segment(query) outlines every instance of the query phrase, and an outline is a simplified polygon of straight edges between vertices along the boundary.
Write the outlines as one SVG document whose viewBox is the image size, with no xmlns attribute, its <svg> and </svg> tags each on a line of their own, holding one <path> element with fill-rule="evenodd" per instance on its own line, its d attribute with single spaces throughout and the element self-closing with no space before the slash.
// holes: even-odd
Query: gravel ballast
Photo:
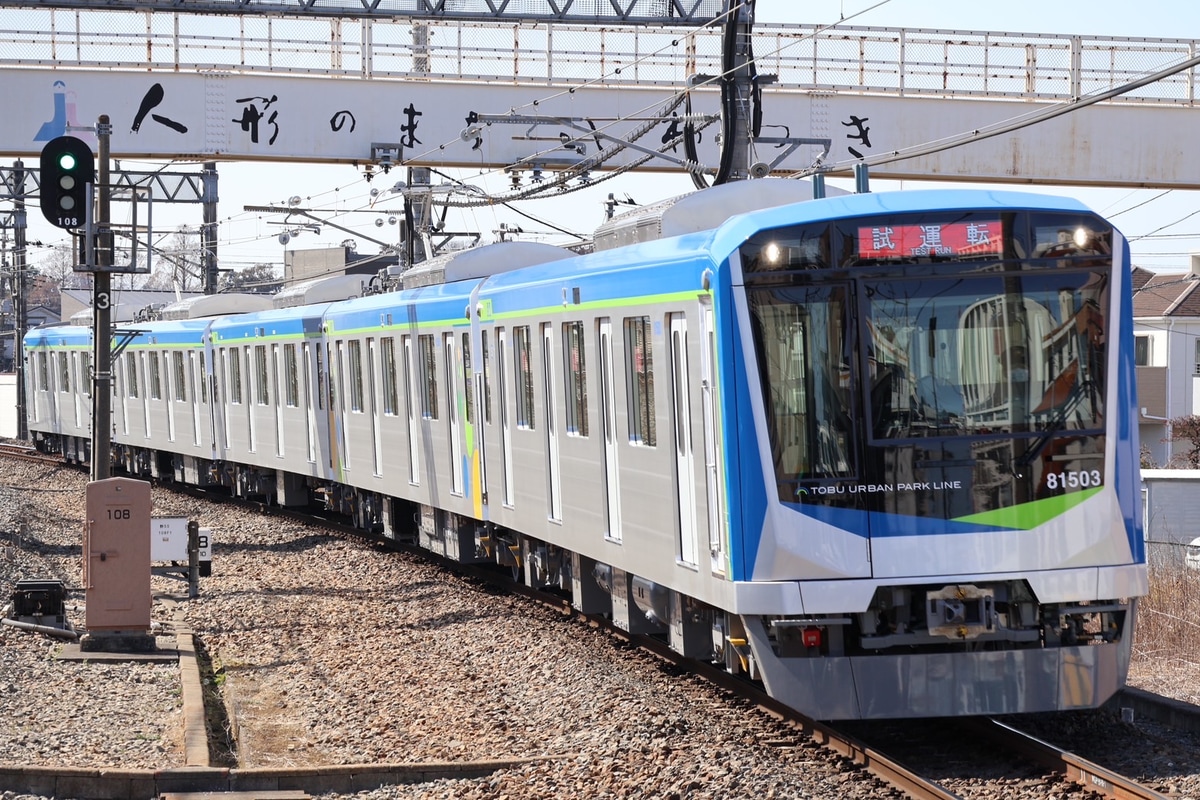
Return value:
<svg viewBox="0 0 1200 800">
<path fill-rule="evenodd" d="M 153 515 L 193 517 L 215 533 L 213 576 L 202 580 L 200 599 L 178 602 L 155 601 L 154 617 L 168 629 L 178 609 L 208 655 L 236 737 L 236 766 L 249 769 L 389 762 L 467 762 L 520 758 L 538 759 L 518 769 L 501 770 L 486 778 L 384 787 L 361 798 L 707 797 L 884 797 L 900 795 L 839 757 L 789 733 L 763 713 L 554 611 L 485 588 L 414 557 L 300 524 L 155 489 Z M 0 729 L 0 764 L 164 769 L 183 766 L 179 678 L 177 666 L 69 664 L 53 658 L 63 642 L 0 625 L 0 719 L 20 721 Z M 8 597 L 16 580 L 50 577 L 79 588 L 85 475 L 0 458 L 0 597 Z M 182 595 L 183 584 L 156 576 L 152 588 L 161 594 Z M 83 593 L 71 592 L 69 603 L 83 604 Z M 68 615 L 81 628 L 81 611 Z"/>
<path fill-rule="evenodd" d="M 215 534 L 213 576 L 202 580 L 200 598 L 183 601 L 184 584 L 156 576 L 154 618 L 165 636 L 176 623 L 188 626 L 211 661 L 210 689 L 220 692 L 229 727 L 212 741 L 214 763 L 246 769 L 278 769 L 372 763 L 470 762 L 530 758 L 530 763 L 479 778 L 382 787 L 358 794 L 360 800 L 411 798 L 675 797 L 856 798 L 902 796 L 844 759 L 794 735 L 754 708 L 555 611 L 491 590 L 425 561 L 310 526 L 154 488 L 154 515 L 194 517 Z M 164 769 L 184 767 L 182 699 L 178 665 L 81 663 L 57 660 L 63 641 L 0 625 L 0 765 Z M 0 457 L 0 605 L 6 603 L 17 580 L 53 578 L 79 590 L 85 474 Z M 1200 674 L 1175 665 L 1165 675 L 1140 662 L 1132 674 L 1142 688 L 1188 700 Z M 82 628 L 84 594 L 71 591 L 69 618 Z M 234 740 L 234 753 L 221 753 L 222 740 Z"/>
</svg>

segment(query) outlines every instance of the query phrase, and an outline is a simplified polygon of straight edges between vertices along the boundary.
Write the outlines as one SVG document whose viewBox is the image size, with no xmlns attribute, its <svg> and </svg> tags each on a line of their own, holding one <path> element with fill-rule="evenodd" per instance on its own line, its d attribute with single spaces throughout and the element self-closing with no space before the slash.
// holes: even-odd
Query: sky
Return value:
<svg viewBox="0 0 1200 800">
<path fill-rule="evenodd" d="M 964 0 L 758 0 L 756 21 L 813 24 L 999 31 L 1133 37 L 1200 38 L 1200 3 L 1192 0 L 1052 0 L 1011 0 L 993 3 Z M 300 196 L 302 206 L 319 209 L 324 218 L 359 235 L 327 225 L 318 233 L 307 229 L 289 240 L 286 249 L 331 247 L 353 238 L 359 253 L 377 253 L 379 242 L 398 242 L 399 227 L 387 224 L 387 214 L 371 213 L 370 189 L 391 186 L 394 176 L 367 182 L 359 170 L 349 165 L 290 165 L 219 163 L 218 250 L 221 269 L 240 269 L 264 262 L 282 265 L 285 247 L 279 240 L 281 217 L 244 211 L 246 205 L 285 204 L 290 197 Z M 1113 221 L 1131 241 L 1134 264 L 1161 273 L 1187 272 L 1190 252 L 1200 253 L 1200 192 L 1041 186 L 1005 187 L 1073 196 Z M 646 204 L 693 190 L 690 180 L 681 174 L 631 173 L 568 196 L 522 202 L 516 207 L 529 217 L 497 207 L 470 209 L 448 219 L 447 229 L 479 230 L 487 241 L 503 223 L 523 227 L 525 237 L 562 245 L 577 240 L 558 231 L 563 229 L 588 235 L 603 221 L 603 203 L 609 192 Z M 160 243 L 181 226 L 197 227 L 201 220 L 199 205 L 156 206 L 154 221 Z M 47 245 L 61 244 L 66 238 L 42 221 L 34 208 L 30 214 L 29 239 Z M 871 180 L 872 192 L 900 188 L 934 188 L 948 184 L 878 180 Z M 123 160 L 123 169 L 156 169 L 162 164 Z M 503 179 L 482 180 L 485 188 L 496 191 L 506 187 Z M 48 251 L 34 247 L 28 259 L 34 266 Z M 830 184 L 852 190 L 852 180 L 831 179 Z M 479 184 L 480 176 L 458 171 L 457 177 Z M 179 170 L 194 171 L 195 165 L 179 166 Z"/>
</svg>

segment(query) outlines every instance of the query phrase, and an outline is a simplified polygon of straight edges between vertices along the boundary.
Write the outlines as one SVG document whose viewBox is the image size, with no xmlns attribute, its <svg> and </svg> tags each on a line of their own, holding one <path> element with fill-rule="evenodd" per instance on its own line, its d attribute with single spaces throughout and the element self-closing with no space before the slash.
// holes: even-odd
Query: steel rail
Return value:
<svg viewBox="0 0 1200 800">
<path fill-rule="evenodd" d="M 1007 750 L 1014 751 L 1036 763 L 1061 774 L 1090 791 L 1119 800 L 1167 800 L 1167 796 L 1153 789 L 1098 765 L 993 718 L 979 718 L 962 723 Z"/>
<path fill-rule="evenodd" d="M 336 515 L 282 507 L 170 481 L 151 480 L 154 485 L 216 503 L 233 503 L 261 513 L 322 525 L 342 535 L 353 536 L 399 552 L 411 554 L 482 584 L 528 599 L 595 628 L 649 656 L 662 660 L 746 701 L 809 740 L 844 757 L 916 800 L 961 800 L 961 796 L 925 778 L 857 738 L 804 715 L 768 696 L 763 689 L 714 665 L 686 658 L 669 647 L 666 643 L 649 636 L 629 634 L 602 616 L 586 615 L 574 609 L 567 598 L 528 585 L 489 564 L 473 564 L 454 561 L 410 543 L 363 531 L 338 519 Z M 959 721 L 960 726 L 1065 777 L 1091 791 L 1118 800 L 1168 800 L 1166 795 L 992 718 L 970 718 Z M 22 446 L 0 443 L 0 457 L 60 463 L 63 467 L 76 467 L 55 454 L 44 454 Z"/>
<path fill-rule="evenodd" d="M 822 747 L 849 759 L 872 775 L 904 792 L 915 800 L 963 800 L 960 796 L 919 775 L 861 741 L 796 711 L 769 696 L 763 689 L 716 666 L 684 657 L 659 640 L 649 636 L 627 633 L 602 616 L 584 614 L 575 609 L 567 598 L 530 586 L 487 563 L 474 564 L 455 561 L 410 543 L 367 532 L 338 520 L 336 516 L 271 505 L 257 501 L 234 497 L 182 484 L 153 482 L 171 490 L 222 503 L 233 502 L 263 513 L 325 526 L 343 535 L 353 536 L 395 551 L 410 554 L 489 587 L 528 599 L 546 608 L 588 625 L 637 650 L 695 676 L 752 704 L 766 714 Z"/>
</svg>

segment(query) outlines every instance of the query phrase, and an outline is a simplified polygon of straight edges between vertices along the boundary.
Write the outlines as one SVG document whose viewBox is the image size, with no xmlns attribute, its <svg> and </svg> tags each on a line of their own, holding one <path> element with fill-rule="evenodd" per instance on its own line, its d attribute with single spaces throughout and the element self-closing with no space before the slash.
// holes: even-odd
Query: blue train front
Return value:
<svg viewBox="0 0 1200 800">
<path fill-rule="evenodd" d="M 554 248 L 497 245 L 414 268 L 395 292 L 179 322 L 145 324 L 114 364 L 114 463 L 129 472 L 210 484 L 288 505 L 320 503 L 367 528 L 462 561 L 495 560 L 531 585 L 559 587 L 583 612 L 609 615 L 627 630 L 661 636 L 680 652 L 762 680 L 773 696 L 818 718 L 839 719 L 1013 713 L 1095 707 L 1121 687 L 1127 672 L 1136 599 L 1147 592 L 1138 495 L 1128 248 L 1118 231 L 1074 201 L 1017 193 L 921 192 L 857 195 L 767 207 L 795 193 L 795 183 L 756 181 L 709 190 L 676 207 L 674 236 L 637 243 L 647 224 L 616 222 L 607 232 L 616 247 L 580 257 Z M 28 334 L 30 429 L 40 445 L 85 461 L 90 330 L 67 326 Z M 748 195 L 755 210 L 725 219 Z"/>
<path fill-rule="evenodd" d="M 864 215 L 860 198 L 827 199 L 815 215 L 767 211 L 755 217 L 756 230 L 730 229 L 729 291 L 733 313 L 725 358 L 738 400 L 737 417 L 723 424 L 733 457 L 727 485 L 739 517 L 734 578 L 776 582 L 792 613 L 772 619 L 741 617 L 767 687 L 791 704 L 833 718 L 982 714 L 1091 707 L 1106 700 L 1125 680 L 1132 636 L 1133 602 L 1148 589 L 1139 516 L 1127 248 L 1117 231 L 1079 205 L 1020 196 L 912 192 L 878 197 L 877 208 Z"/>
</svg>

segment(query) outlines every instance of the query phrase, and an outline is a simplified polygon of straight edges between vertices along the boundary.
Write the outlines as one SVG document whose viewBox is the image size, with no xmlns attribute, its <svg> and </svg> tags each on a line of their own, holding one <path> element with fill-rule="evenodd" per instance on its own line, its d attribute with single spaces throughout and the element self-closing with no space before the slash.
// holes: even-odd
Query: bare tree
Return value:
<svg viewBox="0 0 1200 800">
<path fill-rule="evenodd" d="M 272 292 L 278 289 L 282 281 L 277 275 L 276 266 L 269 263 L 258 263 L 253 266 L 226 274 L 222 283 L 224 291 L 257 292 Z"/>
<path fill-rule="evenodd" d="M 1168 423 L 1168 436 L 1162 441 L 1175 442 L 1186 442 L 1191 446 L 1187 453 L 1172 458 L 1170 466 L 1177 466 L 1179 461 L 1183 461 L 1183 467 L 1195 469 L 1200 467 L 1200 416 L 1194 415 L 1187 415 L 1170 419 Z"/>
<path fill-rule="evenodd" d="M 166 245 L 155 249 L 155 261 L 158 265 L 140 288 L 149 289 L 187 291 L 199 291 L 202 287 L 202 249 L 198 238 L 193 239 L 194 234 L 187 229 L 180 228 Z"/>
<path fill-rule="evenodd" d="M 59 245 L 52 248 L 50 252 L 34 266 L 34 272 L 52 282 L 60 289 L 79 289 L 88 288 L 91 284 L 90 273 L 75 271 L 75 260 L 72 254 L 72 248 L 67 245 Z"/>
<path fill-rule="evenodd" d="M 59 245 L 52 248 L 48 254 L 27 270 L 21 290 L 25 293 L 26 302 L 31 305 L 40 305 L 60 311 L 62 291 L 70 289 L 88 289 L 91 285 L 91 277 L 89 273 L 75 270 L 75 262 L 70 245 Z M 15 293 L 19 289 L 15 284 L 4 288 Z"/>
</svg>

